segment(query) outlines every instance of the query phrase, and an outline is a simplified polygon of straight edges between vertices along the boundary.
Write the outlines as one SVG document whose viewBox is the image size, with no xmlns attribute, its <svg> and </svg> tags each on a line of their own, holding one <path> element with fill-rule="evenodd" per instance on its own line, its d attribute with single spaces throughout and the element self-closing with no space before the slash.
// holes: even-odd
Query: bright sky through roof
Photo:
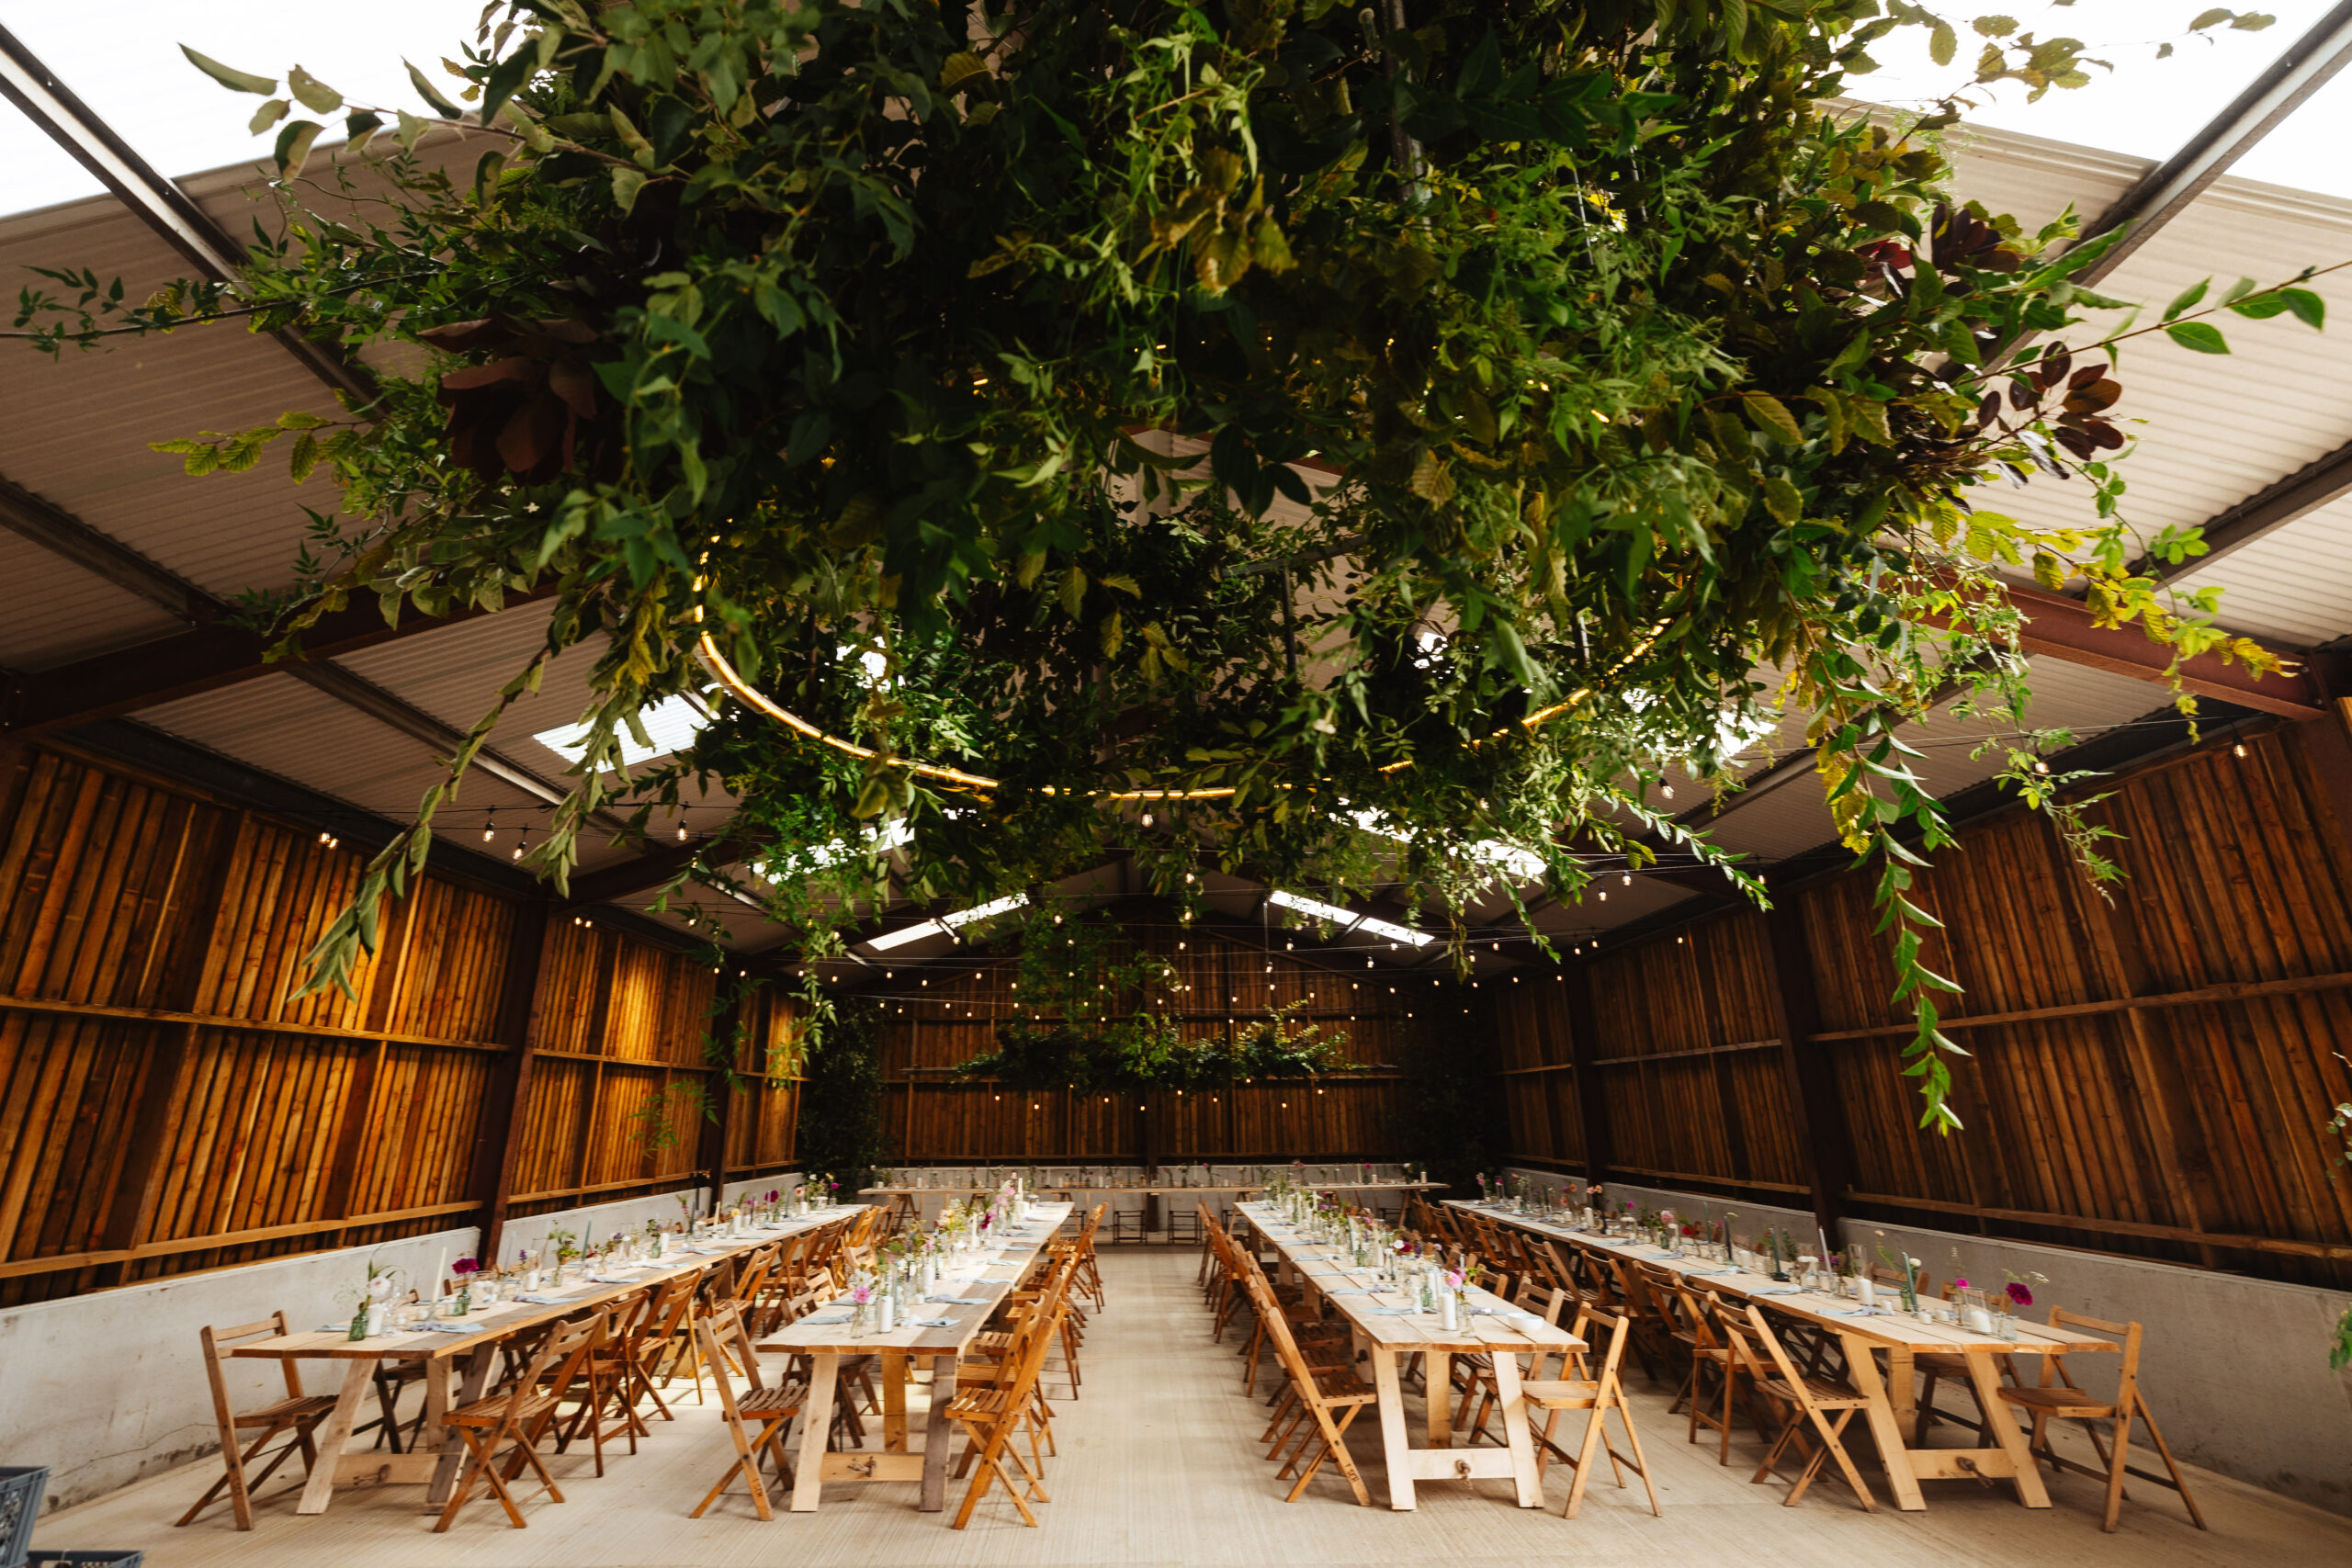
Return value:
<svg viewBox="0 0 2352 1568">
<path fill-rule="evenodd" d="M 624 728 L 618 740 L 624 764 L 629 766 L 686 749 L 707 719 L 702 710 L 684 695 L 673 695 L 640 712 L 639 719 L 652 746 L 643 746 Z M 576 764 L 586 751 L 586 726 L 568 726 L 535 734 L 533 739 Z"/>
<path fill-rule="evenodd" d="M 75 6 L 52 0 L 0 0 L 0 20 L 151 162 L 169 175 L 191 174 L 265 155 L 267 144 L 243 129 L 257 100 L 224 90 L 189 67 L 176 47 L 183 42 L 240 69 L 278 77 L 297 62 L 356 101 L 424 110 L 400 65 L 403 55 L 440 80 L 439 60 L 472 36 L 481 0 L 401 0 L 394 6 L 355 0 L 105 0 Z M 2117 68 L 2078 91 L 2054 89 L 2030 106 L 2020 86 L 2005 83 L 1973 117 L 1984 124 L 2155 159 L 2168 154 L 2328 9 L 2328 0 L 2268 0 L 2257 8 L 2278 17 L 2269 29 L 2250 33 L 2222 29 L 2207 39 L 2180 38 L 2203 0 L 2081 0 L 2062 7 L 2041 0 L 1931 0 L 1931 8 L 1962 26 L 1962 57 L 1939 69 L 1928 59 L 1925 34 L 1914 28 L 1873 50 L 1885 69 L 1849 84 L 1853 96 L 1898 104 L 1930 98 L 1961 84 L 1979 39 L 1964 25 L 1979 16 L 2009 15 L 2038 34 L 2078 37 Z M 2282 126 L 2233 172 L 2250 178 L 2352 197 L 2352 166 L 2338 151 L 2352 135 L 2352 72 L 2345 73 Z M 97 183 L 13 108 L 0 107 L 0 213 L 22 211 L 97 193 Z M 2154 61 L 2155 44 L 2178 39 L 2173 59 Z"/>
<path fill-rule="evenodd" d="M 1933 99 L 1965 84 L 1984 40 L 1966 25 L 1979 17 L 2007 16 L 2039 38 L 2071 37 L 2084 40 L 2086 54 L 2111 62 L 2113 73 L 2093 69 L 2091 85 L 2078 89 L 2052 88 L 2032 104 L 2019 83 L 2001 83 L 1969 117 L 1973 122 L 2081 145 L 2161 160 L 2173 152 L 2331 8 L 2332 0 L 2280 0 L 2233 8 L 2276 16 L 2273 26 L 2252 33 L 2223 28 L 2195 37 L 2183 37 L 2188 21 L 2208 7 L 2199 0 L 2079 0 L 2066 6 L 2041 0 L 1930 0 L 1928 8 L 1953 21 L 1961 34 L 1961 51 L 1950 67 L 1932 64 L 1924 30 L 1908 28 L 1871 49 L 1883 69 L 1848 80 L 1849 96 L 1905 106 Z M 2340 152 L 2352 129 L 2352 70 L 2326 85 L 2230 172 L 2236 176 L 2352 197 L 2352 174 Z M 2158 43 L 2174 41 L 2173 57 L 2155 60 Z"/>
<path fill-rule="evenodd" d="M 248 133 L 245 123 L 263 100 L 222 88 L 191 66 L 178 50 L 182 42 L 238 69 L 281 80 L 295 62 L 357 103 L 429 112 L 406 79 L 402 56 L 446 85 L 439 62 L 472 39 L 483 0 L 401 0 L 390 5 L 355 0 L 104 0 L 76 5 L 50 0 L 0 0 L 0 22 L 153 164 L 168 175 L 188 175 L 267 155 L 271 138 Z M 21 211 L 99 194 L 100 184 L 13 107 L 0 102 L 0 214 Z"/>
</svg>

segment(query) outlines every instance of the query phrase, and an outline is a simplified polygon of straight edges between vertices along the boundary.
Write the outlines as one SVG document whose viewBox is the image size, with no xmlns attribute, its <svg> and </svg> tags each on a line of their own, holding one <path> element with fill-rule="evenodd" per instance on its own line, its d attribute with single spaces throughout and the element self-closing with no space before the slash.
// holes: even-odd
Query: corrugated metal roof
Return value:
<svg viewBox="0 0 2352 1568">
<path fill-rule="evenodd" d="M 142 598 L 114 586 L 10 532 L 0 530 L 0 581 L 7 589 L 7 615 L 0 619 L 0 668 L 36 670 L 167 636 L 183 629 L 182 622 Z"/>
</svg>

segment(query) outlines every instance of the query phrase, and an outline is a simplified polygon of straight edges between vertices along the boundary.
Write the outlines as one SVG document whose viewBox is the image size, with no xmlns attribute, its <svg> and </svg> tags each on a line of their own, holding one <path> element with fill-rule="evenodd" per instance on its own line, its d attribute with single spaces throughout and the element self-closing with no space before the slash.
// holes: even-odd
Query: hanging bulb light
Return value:
<svg viewBox="0 0 2352 1568">
<path fill-rule="evenodd" d="M 484 842 L 494 841 L 496 834 L 493 810 L 486 816 L 481 836 Z"/>
<path fill-rule="evenodd" d="M 1633 879 L 1630 872 L 1623 874 L 1622 879 L 1623 886 L 1630 886 Z"/>
<path fill-rule="evenodd" d="M 2242 759 L 2247 755 L 2247 749 L 2242 741 L 2233 745 L 2233 752 L 2235 756 Z M 2040 770 L 2046 772 L 2046 767 Z"/>
<path fill-rule="evenodd" d="M 1141 815 L 1140 821 L 1142 826 L 1146 828 L 1152 827 L 1154 820 L 1153 813 L 1146 812 Z"/>
<path fill-rule="evenodd" d="M 683 843 L 687 838 L 687 829 L 682 818 L 676 827 L 675 833 L 676 839 Z"/>
</svg>

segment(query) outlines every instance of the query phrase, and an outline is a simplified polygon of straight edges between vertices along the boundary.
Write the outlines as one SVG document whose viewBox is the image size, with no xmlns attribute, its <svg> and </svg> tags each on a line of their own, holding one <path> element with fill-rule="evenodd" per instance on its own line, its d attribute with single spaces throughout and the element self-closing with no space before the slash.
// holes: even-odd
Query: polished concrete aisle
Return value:
<svg viewBox="0 0 2352 1568">
<path fill-rule="evenodd" d="M 493 1502 L 472 1505 L 451 1534 L 435 1537 L 414 1488 L 343 1492 L 326 1515 L 299 1518 L 285 1490 L 265 1500 L 254 1533 L 235 1532 L 222 1506 L 185 1530 L 169 1524 L 220 1472 L 209 1459 L 43 1520 L 37 1546 L 145 1548 L 151 1568 L 442 1568 L 789 1563 L 794 1568 L 1029 1563 L 1135 1568 L 1156 1564 L 1395 1568 L 1473 1562 L 1493 1568 L 1577 1559 L 1611 1565 L 1952 1563 L 1975 1568 L 2190 1568 L 2201 1564 L 2340 1568 L 2352 1562 L 2352 1524 L 2201 1472 L 2192 1472 L 2213 1531 L 2194 1531 L 2170 1495 L 2136 1485 L 2117 1536 L 2097 1529 L 2098 1487 L 2078 1477 L 2052 1482 L 2053 1509 L 2030 1513 L 2006 1489 L 1937 1483 L 1926 1514 L 1861 1513 L 1840 1486 L 1818 1485 L 1798 1509 L 1781 1508 L 1781 1487 L 1747 1484 L 1758 1450 L 1743 1430 L 1727 1470 L 1666 1416 L 1667 1392 L 1634 1386 L 1666 1512 L 1661 1519 L 1600 1477 L 1577 1520 L 1562 1519 L 1566 1472 L 1554 1470 L 1542 1513 L 1512 1506 L 1508 1483 L 1423 1483 L 1418 1513 L 1388 1511 L 1374 1422 L 1364 1419 L 1355 1450 L 1381 1507 L 1360 1508 L 1329 1469 L 1304 1500 L 1288 1506 L 1255 1443 L 1263 1413 L 1241 1393 L 1233 1347 L 1210 1345 L 1191 1251 L 1112 1249 L 1102 1262 L 1111 1305 L 1089 1328 L 1083 1397 L 1057 1402 L 1061 1457 L 1050 1464 L 1042 1529 L 1026 1529 L 1000 1492 L 964 1533 L 948 1529 L 949 1515 L 919 1514 L 912 1484 L 827 1487 L 820 1512 L 760 1523 L 741 1490 L 700 1521 L 685 1517 L 732 1451 L 713 1405 L 661 1424 L 635 1459 L 622 1452 L 599 1480 L 580 1456 L 557 1463 L 569 1503 L 526 1502 L 527 1530 L 511 1529 Z M 184 1373 L 201 1376 L 190 1345 Z"/>
</svg>

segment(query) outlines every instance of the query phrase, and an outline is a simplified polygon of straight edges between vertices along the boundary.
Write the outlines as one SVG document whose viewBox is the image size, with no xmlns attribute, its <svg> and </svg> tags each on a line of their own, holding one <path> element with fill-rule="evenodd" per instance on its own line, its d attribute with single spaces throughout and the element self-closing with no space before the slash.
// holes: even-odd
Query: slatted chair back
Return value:
<svg viewBox="0 0 2352 1568">
<path fill-rule="evenodd" d="M 203 1364 L 220 1437 L 224 1472 L 176 1522 L 183 1526 L 191 1522 L 224 1491 L 228 1492 L 237 1529 L 253 1529 L 252 1495 L 294 1450 L 302 1452 L 306 1472 L 318 1462 L 313 1429 L 332 1410 L 336 1401 L 333 1395 L 309 1395 L 304 1393 L 297 1361 L 280 1358 L 286 1397 L 243 1412 L 237 1411 L 223 1369 L 238 1346 L 288 1334 L 288 1315 L 280 1310 L 259 1321 L 222 1327 L 206 1326 L 199 1331 Z M 258 1475 L 248 1477 L 247 1468 L 280 1433 L 289 1438 L 271 1457 Z M 241 1441 L 240 1433 L 258 1429 L 260 1435 L 248 1445 Z"/>
<path fill-rule="evenodd" d="M 2144 1331 L 2140 1322 L 2115 1322 L 2053 1307 L 2049 1320 L 2053 1329 L 2086 1330 L 2121 1341 L 2115 1396 L 2106 1399 L 2076 1385 L 2064 1354 L 2044 1354 L 2039 1382 L 2031 1387 L 2001 1387 L 1998 1397 L 2032 1416 L 2029 1443 L 2035 1456 L 2056 1470 L 2071 1471 L 2107 1482 L 2101 1529 L 2111 1533 L 2118 1529 L 2125 1477 L 2132 1476 L 2176 1490 L 2198 1529 L 2208 1528 L 2181 1472 L 2145 1401 L 2139 1374 Z M 2048 1425 L 2053 1418 L 2082 1423 L 2105 1466 L 2103 1471 L 2058 1455 L 2049 1442 Z M 2145 1426 L 2148 1439 L 2162 1459 L 2167 1473 L 2161 1476 L 2128 1464 L 2128 1450 L 2134 1422 Z M 2110 1422 L 2110 1438 L 2103 1445 L 2089 1422 Z"/>
<path fill-rule="evenodd" d="M 737 1303 L 749 1303 L 756 1301 L 778 1262 L 780 1244 L 769 1243 L 740 1257 L 731 1284 L 725 1288 L 725 1293 Z"/>
</svg>

